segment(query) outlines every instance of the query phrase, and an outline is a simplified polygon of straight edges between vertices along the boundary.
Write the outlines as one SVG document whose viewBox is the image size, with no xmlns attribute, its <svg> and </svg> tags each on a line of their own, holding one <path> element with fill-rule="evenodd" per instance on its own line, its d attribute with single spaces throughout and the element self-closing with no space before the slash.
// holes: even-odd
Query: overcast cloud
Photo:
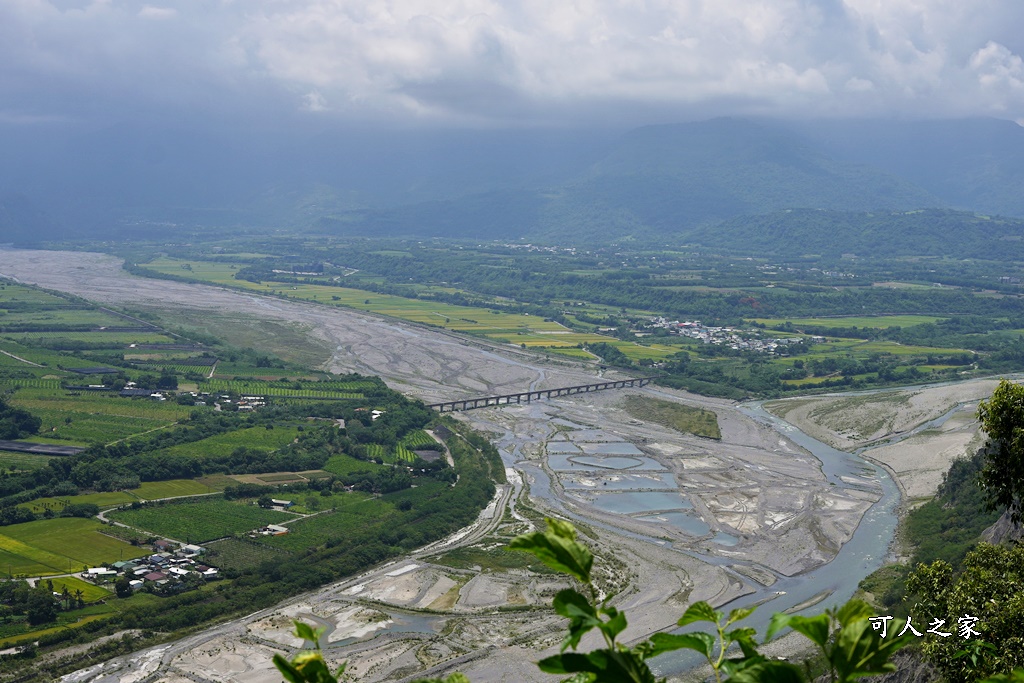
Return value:
<svg viewBox="0 0 1024 683">
<path fill-rule="evenodd" d="M 180 0 L 173 2 L 121 0 L 0 0 L 0 123 L 27 125 L 69 120 L 116 120 L 162 116 L 237 120 L 392 121 L 411 124 L 508 125 L 590 122 L 643 123 L 720 115 L 953 117 L 979 115 L 1024 120 L 1024 4 L 1016 0 L 577 0 Z"/>
</svg>

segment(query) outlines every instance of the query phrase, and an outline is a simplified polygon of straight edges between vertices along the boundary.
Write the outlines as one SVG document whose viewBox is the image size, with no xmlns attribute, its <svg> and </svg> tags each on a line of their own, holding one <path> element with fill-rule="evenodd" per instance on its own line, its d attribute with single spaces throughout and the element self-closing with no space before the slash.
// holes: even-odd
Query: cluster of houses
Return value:
<svg viewBox="0 0 1024 683">
<path fill-rule="evenodd" d="M 200 559 L 206 548 L 189 544 L 180 545 L 164 540 L 158 540 L 153 543 L 154 553 L 137 559 L 116 562 L 111 565 L 86 569 L 80 576 L 96 584 L 112 582 L 122 577 L 127 578 L 133 593 L 145 589 L 161 595 L 173 595 L 198 586 L 203 582 L 218 578 L 218 569 L 204 564 Z"/>
<path fill-rule="evenodd" d="M 803 342 L 819 343 L 825 340 L 820 337 L 805 338 L 797 337 L 771 338 L 760 338 L 757 331 L 745 331 L 730 327 L 706 326 L 698 320 L 690 321 L 670 321 L 663 317 L 654 317 L 645 325 L 645 329 L 666 329 L 669 333 L 701 340 L 704 344 L 725 345 L 732 349 L 764 353 L 775 353 L 782 347 Z"/>
</svg>

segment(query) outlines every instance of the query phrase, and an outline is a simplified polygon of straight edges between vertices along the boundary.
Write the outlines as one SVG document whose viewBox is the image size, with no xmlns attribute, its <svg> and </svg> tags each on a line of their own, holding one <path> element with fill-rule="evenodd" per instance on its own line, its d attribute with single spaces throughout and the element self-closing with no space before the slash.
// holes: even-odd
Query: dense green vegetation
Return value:
<svg viewBox="0 0 1024 683">
<path fill-rule="evenodd" d="M 714 439 L 721 439 L 721 434 L 716 415 L 713 411 L 648 397 L 631 395 L 626 398 L 625 406 L 628 413 L 638 419 L 654 422 L 683 432 Z"/>
<path fill-rule="evenodd" d="M 1019 480 L 1014 473 L 1019 451 L 1021 386 L 1003 381 L 980 412 L 989 441 L 973 456 L 953 462 L 934 500 L 910 512 L 901 528 L 903 539 L 912 550 L 908 563 L 883 567 L 860 584 L 883 613 L 912 618 L 915 623 L 935 627 L 935 618 L 944 620 L 944 632 L 956 633 L 966 623 L 980 633 L 978 641 L 966 649 L 963 643 L 940 637 L 922 640 L 920 654 L 935 665 L 946 681 L 975 681 L 992 674 L 1005 673 L 1024 664 L 1020 644 L 1024 638 L 1024 577 L 1021 573 L 1023 546 L 1012 541 L 1021 527 L 1014 527 L 1011 515 L 1001 516 L 1015 502 Z M 981 542 L 983 530 L 1002 527 L 1007 537 L 1000 546 Z"/>
</svg>

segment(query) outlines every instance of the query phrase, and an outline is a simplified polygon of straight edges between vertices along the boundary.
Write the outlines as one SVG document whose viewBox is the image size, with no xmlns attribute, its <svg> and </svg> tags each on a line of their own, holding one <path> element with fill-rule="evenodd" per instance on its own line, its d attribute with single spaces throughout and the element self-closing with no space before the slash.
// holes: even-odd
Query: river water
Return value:
<svg viewBox="0 0 1024 683">
<path fill-rule="evenodd" d="M 817 458 L 828 481 L 839 487 L 881 490 L 881 498 L 869 508 L 852 536 L 830 563 L 793 577 L 778 575 L 775 583 L 768 588 L 749 582 L 756 590 L 726 605 L 724 609 L 753 605 L 762 605 L 744 623 L 763 633 L 772 613 L 789 610 L 806 603 L 814 603 L 803 611 L 817 613 L 828 607 L 841 604 L 852 597 L 860 581 L 886 561 L 897 523 L 897 510 L 900 500 L 899 489 L 885 469 L 855 454 L 838 450 L 809 436 L 784 420 L 765 411 L 759 401 L 743 405 L 740 409 L 750 417 L 771 427 L 809 452 Z M 517 464 L 531 479 L 530 495 L 544 499 L 546 503 L 572 519 L 579 516 L 566 509 L 552 492 L 550 477 L 534 463 L 523 463 L 510 433 L 497 441 L 507 466 Z M 678 501 L 660 500 L 669 494 L 663 491 L 645 491 L 630 494 L 628 509 L 610 511 L 629 512 L 648 507 L 653 509 L 682 508 Z M 699 661 L 686 652 L 665 654 L 656 659 L 653 667 L 660 676 L 679 674 L 694 667 Z M 724 566 L 744 564 L 733 558 L 723 558 L 677 548 L 705 561 Z M 664 546 L 664 540 L 615 529 L 615 532 Z M 928 425 L 935 428 L 953 411 Z M 588 525 L 605 526 L 587 518 Z M 734 539 L 722 538 L 720 542 L 727 544 Z M 656 501 L 645 501 L 652 497 L 661 497 Z M 555 459 L 566 459 L 564 452 Z"/>
</svg>

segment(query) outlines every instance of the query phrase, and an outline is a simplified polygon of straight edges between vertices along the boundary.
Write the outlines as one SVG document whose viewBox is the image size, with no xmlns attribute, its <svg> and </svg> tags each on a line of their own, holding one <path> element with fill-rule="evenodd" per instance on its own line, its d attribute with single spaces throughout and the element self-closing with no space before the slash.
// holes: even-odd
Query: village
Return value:
<svg viewBox="0 0 1024 683">
<path fill-rule="evenodd" d="M 732 327 L 706 326 L 700 320 L 687 321 L 669 320 L 659 316 L 650 319 L 637 333 L 637 337 L 651 335 L 651 330 L 665 330 L 672 334 L 699 340 L 705 344 L 720 345 L 735 350 L 771 354 L 779 353 L 780 349 L 796 344 L 819 343 L 826 341 L 823 336 L 801 337 L 760 338 L 759 330 L 743 330 Z"/>
<path fill-rule="evenodd" d="M 155 553 L 135 559 L 119 561 L 111 564 L 87 569 L 80 574 L 80 578 L 98 585 L 113 583 L 119 597 L 125 597 L 132 593 L 144 590 L 167 597 L 198 588 L 208 581 L 219 578 L 219 570 L 200 561 L 206 551 L 204 547 L 191 544 L 181 544 L 165 539 L 157 539 L 151 545 Z"/>
</svg>

